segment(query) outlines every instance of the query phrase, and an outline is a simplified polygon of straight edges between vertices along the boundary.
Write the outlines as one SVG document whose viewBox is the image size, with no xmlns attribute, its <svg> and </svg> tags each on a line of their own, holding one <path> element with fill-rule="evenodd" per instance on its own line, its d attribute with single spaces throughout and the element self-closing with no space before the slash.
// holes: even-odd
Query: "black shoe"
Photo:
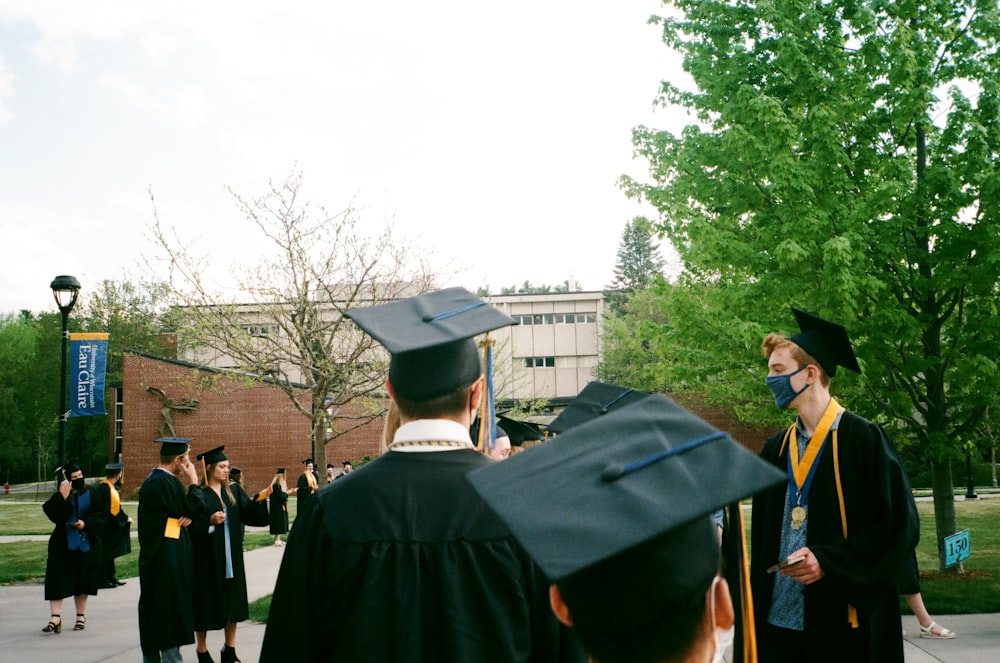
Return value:
<svg viewBox="0 0 1000 663">
<path fill-rule="evenodd" d="M 112 581 L 117 586 L 121 586 L 126 584 L 126 581 L 121 581 L 116 579 Z"/>
<path fill-rule="evenodd" d="M 100 588 L 106 589 L 110 589 L 115 588 L 119 585 L 114 581 L 110 581 L 106 583 Z"/>
</svg>

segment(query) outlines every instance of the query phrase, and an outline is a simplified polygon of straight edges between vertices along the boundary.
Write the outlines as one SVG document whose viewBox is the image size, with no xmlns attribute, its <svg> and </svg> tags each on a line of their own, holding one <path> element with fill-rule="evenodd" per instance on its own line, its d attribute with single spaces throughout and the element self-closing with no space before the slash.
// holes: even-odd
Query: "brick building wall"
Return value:
<svg viewBox="0 0 1000 663">
<path fill-rule="evenodd" d="M 147 387 L 159 389 L 176 405 L 196 399 L 197 403 L 191 410 L 172 410 L 171 416 L 177 436 L 194 438 L 191 454 L 193 459 L 199 453 L 224 444 L 230 462 L 242 469 L 246 491 L 252 493 L 267 486 L 278 467 L 285 467 L 289 482 L 293 485 L 301 469 L 301 461 L 311 455 L 310 422 L 293 405 L 285 392 L 273 385 L 244 379 L 186 363 L 137 354 L 129 354 L 124 358 L 122 389 L 122 459 L 126 467 L 123 494 L 132 498 L 150 470 L 158 464 L 159 446 L 152 442 L 162 434 L 171 435 L 164 425 L 163 401 L 158 394 L 147 391 Z M 382 425 L 379 419 L 332 440 L 327 446 L 327 461 L 339 468 L 343 459 L 357 463 L 366 457 L 378 454 Z M 308 408 L 309 395 L 304 389 L 298 398 Z M 346 422 L 334 421 L 335 428 L 347 430 Z M 346 407 L 341 415 L 349 418 L 353 413 Z"/>
</svg>

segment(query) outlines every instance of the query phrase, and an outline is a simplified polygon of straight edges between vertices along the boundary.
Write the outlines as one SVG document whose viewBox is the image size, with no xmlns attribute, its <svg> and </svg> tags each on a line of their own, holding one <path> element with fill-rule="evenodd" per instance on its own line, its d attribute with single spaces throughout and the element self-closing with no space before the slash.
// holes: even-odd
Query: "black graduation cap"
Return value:
<svg viewBox="0 0 1000 663">
<path fill-rule="evenodd" d="M 280 467 L 276 469 L 276 474 L 284 474 L 285 472 L 285 468 L 281 467 Z"/>
<path fill-rule="evenodd" d="M 327 463 L 326 466 L 327 469 L 334 469 L 335 466 L 333 464 L 329 463 Z"/>
<path fill-rule="evenodd" d="M 530 422 L 516 420 L 500 414 L 498 418 L 503 429 L 511 441 L 512 445 L 519 446 L 526 440 L 542 440 L 539 426 Z"/>
<path fill-rule="evenodd" d="M 161 445 L 161 455 L 170 456 L 183 454 L 188 451 L 193 438 L 175 437 L 160 437 L 153 441 Z"/>
<path fill-rule="evenodd" d="M 66 478 L 68 479 L 69 475 L 82 469 L 76 458 L 72 458 L 65 461 L 62 466 L 56 469 L 57 472 L 61 471 L 65 473 Z"/>
<path fill-rule="evenodd" d="M 482 375 L 480 353 L 472 337 L 516 322 L 493 306 L 463 288 L 456 287 L 436 291 L 385 304 L 349 311 L 345 314 L 390 352 L 389 381 L 395 393 L 402 397 L 414 400 L 428 400 L 451 393 L 471 384 Z"/>
<path fill-rule="evenodd" d="M 308 464 L 314 464 L 314 460 L 312 458 L 308 458 L 301 461 L 301 463 L 305 465 Z"/>
<path fill-rule="evenodd" d="M 196 457 L 197 460 L 202 461 L 204 465 L 212 464 L 227 460 L 227 458 L 223 452 L 225 446 L 223 445 L 199 454 Z"/>
<path fill-rule="evenodd" d="M 553 433 L 561 433 L 596 416 L 606 414 L 647 397 L 649 393 L 629 388 L 597 381 L 593 381 L 587 384 L 579 394 L 548 426 L 548 430 Z"/>
<path fill-rule="evenodd" d="M 122 471 L 124 468 L 124 464 L 120 462 L 116 462 L 114 463 L 110 463 L 106 464 L 105 469 L 105 473 L 110 473 Z"/>
<path fill-rule="evenodd" d="M 704 590 L 718 569 L 719 544 L 710 515 L 721 507 L 788 479 L 784 473 L 752 454 L 726 435 L 663 396 L 653 395 L 579 425 L 540 446 L 468 475 L 468 480 L 502 520 L 551 581 L 559 581 L 651 542 L 671 563 L 658 582 L 677 592 Z"/>
<path fill-rule="evenodd" d="M 793 307 L 792 309 L 801 332 L 791 336 L 790 340 L 796 344 L 817 360 L 829 376 L 834 376 L 838 365 L 858 373 L 861 371 L 844 326 L 827 320 Z"/>
<path fill-rule="evenodd" d="M 345 466 L 352 465 L 351 461 L 349 460 L 344 460 L 346 461 L 342 461 L 342 466 Z"/>
<path fill-rule="evenodd" d="M 242 472 L 241 468 L 234 466 L 230 468 L 229 475 L 230 477 L 237 476 L 241 476 Z"/>
</svg>

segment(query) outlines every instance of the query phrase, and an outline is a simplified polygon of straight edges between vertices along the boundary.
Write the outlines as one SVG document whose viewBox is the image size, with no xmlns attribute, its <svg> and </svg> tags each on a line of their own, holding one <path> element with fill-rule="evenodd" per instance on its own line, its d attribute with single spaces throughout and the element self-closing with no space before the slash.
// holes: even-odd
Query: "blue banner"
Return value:
<svg viewBox="0 0 1000 663">
<path fill-rule="evenodd" d="M 105 400 L 105 384 L 108 340 L 109 333 L 70 333 L 70 356 L 68 362 L 70 377 L 70 417 L 100 416 L 106 415 Z"/>
</svg>

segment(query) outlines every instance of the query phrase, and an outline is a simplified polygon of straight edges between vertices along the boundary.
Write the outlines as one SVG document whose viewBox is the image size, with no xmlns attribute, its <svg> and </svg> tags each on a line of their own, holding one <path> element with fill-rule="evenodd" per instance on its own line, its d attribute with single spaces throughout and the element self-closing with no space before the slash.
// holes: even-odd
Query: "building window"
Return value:
<svg viewBox="0 0 1000 663">
<path fill-rule="evenodd" d="M 242 325 L 242 329 L 247 332 L 250 336 L 263 337 L 276 334 L 278 330 L 277 325 L 251 324 L 249 325 Z"/>
<path fill-rule="evenodd" d="M 555 367 L 555 357 L 551 356 L 546 357 L 525 357 L 524 359 L 526 368 L 530 368 Z"/>
</svg>

